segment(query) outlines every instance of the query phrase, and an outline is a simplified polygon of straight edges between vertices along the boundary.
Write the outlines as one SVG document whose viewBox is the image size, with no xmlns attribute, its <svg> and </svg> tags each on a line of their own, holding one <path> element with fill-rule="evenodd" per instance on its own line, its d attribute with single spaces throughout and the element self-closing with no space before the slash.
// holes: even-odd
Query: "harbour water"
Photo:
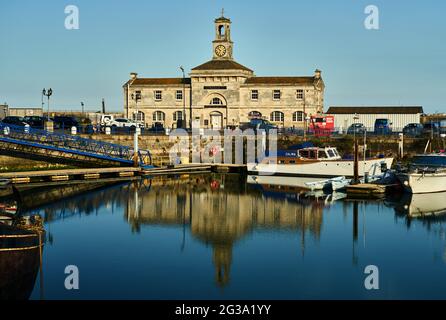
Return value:
<svg viewBox="0 0 446 320">
<path fill-rule="evenodd" d="M 31 284 L 31 299 L 446 299 L 446 194 L 431 194 L 427 200 L 423 197 L 399 195 L 379 200 L 349 200 L 338 194 L 330 196 L 305 192 L 297 187 L 278 184 L 246 184 L 246 177 L 237 175 L 207 174 L 167 178 L 156 178 L 96 187 L 78 194 L 65 192 L 65 197 L 50 192 L 32 193 L 22 197 L 18 205 L 22 214 L 38 214 L 44 219 L 45 241 L 42 258 L 42 269 Z M 363 284 L 367 276 L 363 271 L 370 264 L 379 269 L 379 290 L 367 290 Z M 67 290 L 64 285 L 67 275 L 63 272 L 71 264 L 79 269 L 79 290 Z"/>
</svg>

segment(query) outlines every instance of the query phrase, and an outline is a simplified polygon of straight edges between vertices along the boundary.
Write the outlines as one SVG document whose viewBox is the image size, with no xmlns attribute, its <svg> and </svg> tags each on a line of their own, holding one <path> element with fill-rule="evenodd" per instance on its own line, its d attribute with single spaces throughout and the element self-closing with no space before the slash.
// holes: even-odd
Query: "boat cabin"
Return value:
<svg viewBox="0 0 446 320">
<path fill-rule="evenodd" d="M 318 148 L 320 147 L 310 147 L 297 150 L 293 150 L 277 151 L 277 164 L 295 164 L 299 162 L 304 162 L 309 161 L 313 162 L 318 161 L 329 161 L 340 160 L 341 158 L 336 148 L 332 147 Z M 275 163 L 275 161 L 271 159 L 263 162 L 271 163 Z"/>
</svg>

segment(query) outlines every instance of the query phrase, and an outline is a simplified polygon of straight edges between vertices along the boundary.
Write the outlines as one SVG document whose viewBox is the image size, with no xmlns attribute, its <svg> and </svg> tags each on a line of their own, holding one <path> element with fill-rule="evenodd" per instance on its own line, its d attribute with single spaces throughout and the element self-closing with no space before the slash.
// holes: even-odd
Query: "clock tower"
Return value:
<svg viewBox="0 0 446 320">
<path fill-rule="evenodd" d="M 230 36 L 231 32 L 230 27 L 231 23 L 230 19 L 224 17 L 224 12 L 222 9 L 222 16 L 216 19 L 215 20 L 215 25 L 216 37 L 213 43 L 213 60 L 232 60 L 232 53 L 233 43 Z"/>
</svg>

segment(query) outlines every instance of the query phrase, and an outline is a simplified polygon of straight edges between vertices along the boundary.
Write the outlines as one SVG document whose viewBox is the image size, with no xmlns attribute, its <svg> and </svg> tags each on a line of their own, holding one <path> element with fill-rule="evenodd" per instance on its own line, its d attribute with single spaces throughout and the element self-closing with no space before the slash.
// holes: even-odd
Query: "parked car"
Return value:
<svg viewBox="0 0 446 320">
<path fill-rule="evenodd" d="M 423 135 L 423 125 L 419 123 L 410 123 L 403 128 L 403 134 L 408 136 L 417 137 Z"/>
<path fill-rule="evenodd" d="M 39 116 L 25 116 L 24 118 L 25 122 L 29 124 L 31 128 L 42 129 L 44 128 L 44 124 L 46 120 L 46 118 Z"/>
<path fill-rule="evenodd" d="M 357 123 L 353 124 L 348 128 L 347 133 L 349 135 L 354 134 L 358 134 L 362 135 L 363 134 L 367 131 L 365 125 L 361 123 Z"/>
<path fill-rule="evenodd" d="M 423 125 L 423 131 L 425 135 L 436 135 L 440 133 L 440 123 L 436 122 L 428 122 Z"/>
<path fill-rule="evenodd" d="M 123 118 L 116 118 L 116 119 L 109 121 L 107 125 L 113 128 L 126 128 L 135 129 L 138 127 L 142 127 L 142 125 L 141 124 L 136 122 L 129 119 Z"/>
<path fill-rule="evenodd" d="M 267 132 L 270 130 L 276 130 L 279 128 L 278 127 L 267 120 L 263 119 L 252 119 L 247 123 L 240 126 L 241 131 L 242 130 L 249 129 L 253 129 L 254 131 L 259 130 L 264 130 Z"/>
<path fill-rule="evenodd" d="M 15 116 L 6 116 L 1 122 L 5 124 L 8 124 L 16 126 L 24 127 L 28 125 L 23 117 Z"/>
<path fill-rule="evenodd" d="M 390 120 L 388 119 L 376 119 L 375 122 L 374 129 L 374 133 L 378 135 L 384 135 L 391 134 L 392 132 L 392 124 Z"/>
<path fill-rule="evenodd" d="M 76 118 L 69 116 L 55 116 L 53 119 L 55 129 L 71 129 L 71 127 L 78 127 L 79 125 L 79 123 Z"/>
<path fill-rule="evenodd" d="M 159 122 L 155 122 L 147 131 L 149 132 L 153 132 L 157 133 L 161 132 L 165 132 L 165 129 L 163 123 Z"/>
</svg>

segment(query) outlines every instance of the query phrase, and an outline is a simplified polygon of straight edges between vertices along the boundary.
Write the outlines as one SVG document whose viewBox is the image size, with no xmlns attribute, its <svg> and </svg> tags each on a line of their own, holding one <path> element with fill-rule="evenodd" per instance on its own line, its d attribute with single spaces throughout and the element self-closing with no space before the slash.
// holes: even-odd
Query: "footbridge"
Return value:
<svg viewBox="0 0 446 320">
<path fill-rule="evenodd" d="M 130 166 L 136 164 L 142 167 L 151 167 L 152 158 L 149 151 L 145 150 L 139 150 L 135 152 L 134 148 L 96 140 L 84 138 L 74 135 L 70 135 L 62 133 L 55 133 L 33 128 L 0 123 L 0 154 L 15 157 L 50 162 L 71 164 L 84 167 L 99 166 Z"/>
</svg>

